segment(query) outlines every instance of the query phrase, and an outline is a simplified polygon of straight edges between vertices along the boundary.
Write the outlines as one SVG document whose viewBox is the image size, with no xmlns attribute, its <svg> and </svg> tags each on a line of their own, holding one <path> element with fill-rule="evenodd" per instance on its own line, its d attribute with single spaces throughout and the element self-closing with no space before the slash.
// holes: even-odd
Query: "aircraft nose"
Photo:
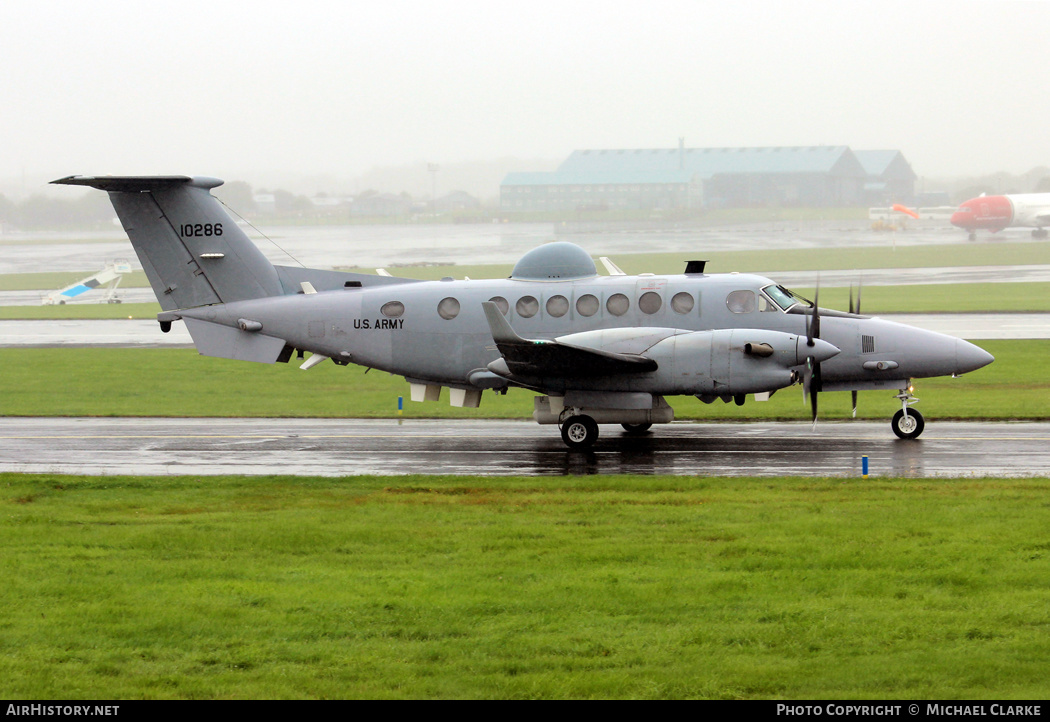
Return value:
<svg viewBox="0 0 1050 722">
<path fill-rule="evenodd" d="M 967 214 L 956 211 L 950 218 L 950 223 L 955 226 L 960 227 L 966 224 L 968 219 Z"/>
<path fill-rule="evenodd" d="M 994 361 L 994 357 L 990 354 L 976 345 L 960 339 L 956 339 L 956 374 L 966 373 L 983 367 Z"/>
</svg>

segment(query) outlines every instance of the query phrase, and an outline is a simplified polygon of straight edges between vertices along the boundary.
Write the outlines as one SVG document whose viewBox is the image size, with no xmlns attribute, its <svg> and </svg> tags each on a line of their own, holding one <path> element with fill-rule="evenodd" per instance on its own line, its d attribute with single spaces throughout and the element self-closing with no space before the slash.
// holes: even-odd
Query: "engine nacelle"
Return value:
<svg viewBox="0 0 1050 722">
<path fill-rule="evenodd" d="M 789 386 L 798 380 L 798 369 L 810 356 L 820 362 L 840 353 L 838 347 L 816 338 L 810 348 L 806 338 L 782 332 L 758 329 L 724 329 L 680 334 L 666 338 L 651 348 L 647 354 L 659 363 L 660 388 L 669 387 L 664 393 L 720 396 L 768 392 Z"/>
</svg>

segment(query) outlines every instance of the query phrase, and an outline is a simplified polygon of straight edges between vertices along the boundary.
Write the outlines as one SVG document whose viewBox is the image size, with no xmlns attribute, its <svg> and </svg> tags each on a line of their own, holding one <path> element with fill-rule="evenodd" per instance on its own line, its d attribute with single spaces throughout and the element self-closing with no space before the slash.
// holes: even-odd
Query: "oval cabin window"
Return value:
<svg viewBox="0 0 1050 722">
<path fill-rule="evenodd" d="M 662 298 L 658 293 L 650 291 L 643 294 L 639 299 L 639 307 L 645 314 L 655 314 L 662 308 Z"/>
<path fill-rule="evenodd" d="M 576 310 L 581 316 L 588 317 L 595 315 L 599 311 L 600 303 L 597 297 L 591 294 L 586 294 L 578 297 L 576 304 Z"/>
<path fill-rule="evenodd" d="M 452 297 L 446 297 L 439 302 L 437 309 L 438 313 L 443 319 L 450 320 L 456 318 L 460 311 L 460 304 L 458 300 Z"/>
<path fill-rule="evenodd" d="M 630 309 L 630 300 L 623 294 L 617 293 L 607 298 L 606 307 L 609 313 L 615 316 L 622 316 Z"/>
<path fill-rule="evenodd" d="M 529 296 L 524 296 L 517 301 L 515 308 L 518 315 L 523 318 L 530 318 L 536 315 L 539 309 L 539 302 L 535 297 Z"/>
<path fill-rule="evenodd" d="M 396 301 L 392 301 L 383 305 L 381 309 L 381 313 L 388 318 L 397 318 L 403 315 L 405 308 L 403 303 Z"/>
<path fill-rule="evenodd" d="M 679 292 L 672 297 L 671 306 L 674 311 L 679 314 L 688 314 L 694 309 L 694 298 L 690 293 L 684 292 Z"/>
<path fill-rule="evenodd" d="M 560 295 L 556 295 L 549 298 L 546 303 L 546 311 L 548 315 L 557 318 L 564 316 L 569 311 L 569 303 L 566 297 Z"/>
<path fill-rule="evenodd" d="M 505 316 L 509 313 L 509 305 L 508 301 L 504 298 L 500 296 L 495 296 L 497 297 L 490 298 L 489 301 L 495 304 L 499 309 L 501 313 Z"/>
</svg>

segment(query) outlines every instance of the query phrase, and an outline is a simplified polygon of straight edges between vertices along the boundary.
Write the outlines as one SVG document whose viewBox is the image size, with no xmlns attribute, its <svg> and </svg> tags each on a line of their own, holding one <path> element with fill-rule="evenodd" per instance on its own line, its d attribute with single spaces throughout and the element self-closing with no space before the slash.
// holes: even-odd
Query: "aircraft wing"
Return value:
<svg viewBox="0 0 1050 722">
<path fill-rule="evenodd" d="M 1036 223 L 1040 223 L 1050 225 L 1050 213 L 1040 213 L 1035 216 Z"/>
<path fill-rule="evenodd" d="M 658 366 L 654 360 L 637 354 L 611 352 L 571 345 L 554 340 L 531 340 L 520 337 L 512 328 L 495 304 L 491 302 L 482 303 L 494 341 L 503 358 L 504 364 L 497 362 L 489 367 L 493 372 L 502 375 L 500 366 L 505 365 L 506 371 L 515 376 L 532 377 L 558 377 L 565 378 L 644 373 L 657 370 Z"/>
</svg>

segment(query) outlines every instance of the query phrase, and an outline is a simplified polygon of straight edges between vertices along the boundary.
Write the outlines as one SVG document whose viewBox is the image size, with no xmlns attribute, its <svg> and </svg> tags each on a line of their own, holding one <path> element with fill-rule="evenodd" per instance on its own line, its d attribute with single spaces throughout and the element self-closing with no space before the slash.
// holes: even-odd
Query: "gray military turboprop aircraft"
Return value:
<svg viewBox="0 0 1050 722">
<path fill-rule="evenodd" d="M 600 276 L 589 254 L 574 244 L 559 242 L 542 245 L 520 258 L 509 279 L 424 282 L 393 277 L 272 265 L 231 219 L 209 191 L 223 182 L 215 178 L 175 176 L 72 176 L 52 182 L 106 190 L 164 311 L 157 316 L 163 331 L 183 319 L 201 355 L 269 363 L 288 362 L 296 350 L 312 352 L 301 367 L 307 369 L 329 358 L 339 366 L 351 363 L 405 376 L 414 401 L 437 400 L 442 387 L 449 387 L 452 406 L 478 407 L 483 391 L 520 387 L 537 391 L 533 417 L 541 424 L 559 424 L 564 442 L 573 449 L 594 444 L 600 423 L 620 424 L 631 434 L 674 419 L 664 396 L 692 394 L 707 404 L 719 399 L 743 404 L 746 394 L 764 395 L 801 382 L 816 420 L 818 391 L 853 390 L 877 389 L 897 390 L 901 405 L 891 424 L 900 438 L 916 438 L 924 428 L 923 415 L 910 408 L 912 378 L 963 374 L 993 362 L 991 354 L 957 338 L 861 315 L 850 300 L 850 313 L 828 310 L 757 274 L 705 274 L 704 262 L 689 261 L 683 275 L 626 275 L 609 263 L 614 275 Z"/>
</svg>

